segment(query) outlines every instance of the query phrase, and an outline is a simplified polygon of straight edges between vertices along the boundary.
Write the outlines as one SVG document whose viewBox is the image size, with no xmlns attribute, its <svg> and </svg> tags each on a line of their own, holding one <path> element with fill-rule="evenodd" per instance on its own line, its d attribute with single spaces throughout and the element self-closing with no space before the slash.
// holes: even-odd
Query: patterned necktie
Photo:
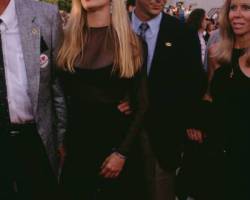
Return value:
<svg viewBox="0 0 250 200">
<path fill-rule="evenodd" d="M 1 31 L 0 33 L 0 130 L 4 130 L 2 129 L 7 130 L 8 126 L 10 123 L 10 119 L 8 106 L 7 93 L 7 89 L 5 75 L 4 65 L 3 54 L 2 46 Z M 0 25 L 3 23 L 2 19 L 0 19 Z M 1 133 L 2 131 L 0 131 Z M 4 132 L 6 131 L 3 131 Z"/>
<path fill-rule="evenodd" d="M 146 23 L 144 22 L 140 24 L 139 29 L 139 34 L 144 40 L 145 42 L 146 40 L 146 32 L 149 28 L 149 25 Z"/>
</svg>

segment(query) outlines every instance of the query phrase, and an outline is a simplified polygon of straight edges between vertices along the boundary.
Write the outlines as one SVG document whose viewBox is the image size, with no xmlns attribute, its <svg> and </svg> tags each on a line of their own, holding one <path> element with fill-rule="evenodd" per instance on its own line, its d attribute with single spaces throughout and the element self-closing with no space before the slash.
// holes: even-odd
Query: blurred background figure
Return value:
<svg viewBox="0 0 250 200">
<path fill-rule="evenodd" d="M 130 14 L 135 8 L 135 1 L 137 0 L 127 0 L 126 4 L 127 8 L 127 10 Z"/>
<path fill-rule="evenodd" d="M 204 31 L 206 30 L 207 24 L 207 19 L 206 12 L 204 9 L 198 8 L 194 10 L 190 13 L 190 14 L 186 22 L 190 29 L 191 29 L 196 32 L 197 32 L 199 39 L 200 43 L 200 47 L 202 63 L 204 64 L 205 53 L 206 47 L 206 42 L 204 38 Z"/>
<path fill-rule="evenodd" d="M 204 38 L 206 42 L 207 43 L 211 34 L 215 29 L 216 31 L 216 25 L 214 19 L 210 18 L 205 19 L 207 20 L 207 24 L 206 29 L 204 33 Z"/>
</svg>

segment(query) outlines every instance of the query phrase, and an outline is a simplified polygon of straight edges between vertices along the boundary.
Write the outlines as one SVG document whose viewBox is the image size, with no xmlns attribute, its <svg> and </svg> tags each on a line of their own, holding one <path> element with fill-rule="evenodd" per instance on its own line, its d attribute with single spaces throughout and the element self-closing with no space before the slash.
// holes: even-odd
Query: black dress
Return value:
<svg viewBox="0 0 250 200">
<path fill-rule="evenodd" d="M 131 78 L 120 78 L 117 72 L 113 72 L 113 66 L 111 62 L 113 58 L 113 46 L 108 36 L 108 27 L 102 28 L 94 28 L 90 29 L 90 37 L 88 41 L 86 54 L 87 58 L 76 67 L 74 73 L 66 72 L 62 73 L 62 82 L 65 92 L 68 105 L 69 127 L 69 132 L 65 140 L 68 153 L 63 171 L 62 181 L 63 187 L 69 196 L 68 199 L 78 200 L 83 199 L 93 200 L 94 199 L 122 199 L 126 200 L 134 196 L 134 199 L 142 199 L 136 195 L 141 185 L 135 187 L 139 180 L 138 174 L 139 162 L 135 163 L 136 152 L 133 150 L 136 143 L 137 137 L 140 131 L 147 102 L 145 92 L 145 88 L 146 72 L 141 71 Z M 110 155 L 115 150 L 128 157 L 126 161 L 125 167 L 118 179 L 112 180 L 104 179 L 99 175 L 101 166 L 106 157 Z M 130 101 L 133 110 L 133 114 L 128 116 L 120 112 L 117 107 L 121 101 L 126 99 Z M 106 45 L 102 42 L 107 40 Z"/>
<path fill-rule="evenodd" d="M 249 107 L 250 99 L 250 77 L 247 77 L 241 70 L 239 66 L 239 58 L 244 50 L 242 49 L 234 49 L 232 57 L 232 64 L 220 67 L 215 73 L 212 83 L 211 91 L 212 93 L 214 105 L 217 112 L 215 116 L 217 123 L 216 129 L 219 137 L 223 134 L 227 158 L 226 161 L 226 192 L 227 196 L 226 199 L 233 199 L 250 200 L 250 160 L 249 162 L 250 154 L 250 105 Z"/>
</svg>

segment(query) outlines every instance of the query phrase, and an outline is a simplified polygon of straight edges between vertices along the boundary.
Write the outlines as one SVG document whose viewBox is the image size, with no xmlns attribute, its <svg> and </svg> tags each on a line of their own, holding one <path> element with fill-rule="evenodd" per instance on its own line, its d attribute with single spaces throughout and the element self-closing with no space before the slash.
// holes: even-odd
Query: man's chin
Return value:
<svg viewBox="0 0 250 200">
<path fill-rule="evenodd" d="M 155 17 L 159 15 L 162 11 L 163 10 L 151 10 L 150 15 L 151 13 L 151 17 Z"/>
</svg>

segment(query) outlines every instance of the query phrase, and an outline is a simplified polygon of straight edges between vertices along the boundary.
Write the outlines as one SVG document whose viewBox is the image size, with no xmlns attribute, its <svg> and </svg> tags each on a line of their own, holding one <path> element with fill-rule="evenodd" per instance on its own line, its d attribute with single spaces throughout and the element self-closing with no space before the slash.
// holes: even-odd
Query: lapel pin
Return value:
<svg viewBox="0 0 250 200">
<path fill-rule="evenodd" d="M 165 45 L 167 47 L 171 47 L 172 45 L 172 43 L 170 42 L 166 42 Z"/>
<path fill-rule="evenodd" d="M 41 67 L 40 65 L 41 68 L 45 68 L 47 65 L 49 61 L 49 59 L 47 55 L 45 54 L 41 54 L 40 57 L 40 63 Z"/>
<path fill-rule="evenodd" d="M 37 33 L 38 35 L 38 30 L 36 28 L 32 28 L 32 34 L 36 35 Z"/>
</svg>

